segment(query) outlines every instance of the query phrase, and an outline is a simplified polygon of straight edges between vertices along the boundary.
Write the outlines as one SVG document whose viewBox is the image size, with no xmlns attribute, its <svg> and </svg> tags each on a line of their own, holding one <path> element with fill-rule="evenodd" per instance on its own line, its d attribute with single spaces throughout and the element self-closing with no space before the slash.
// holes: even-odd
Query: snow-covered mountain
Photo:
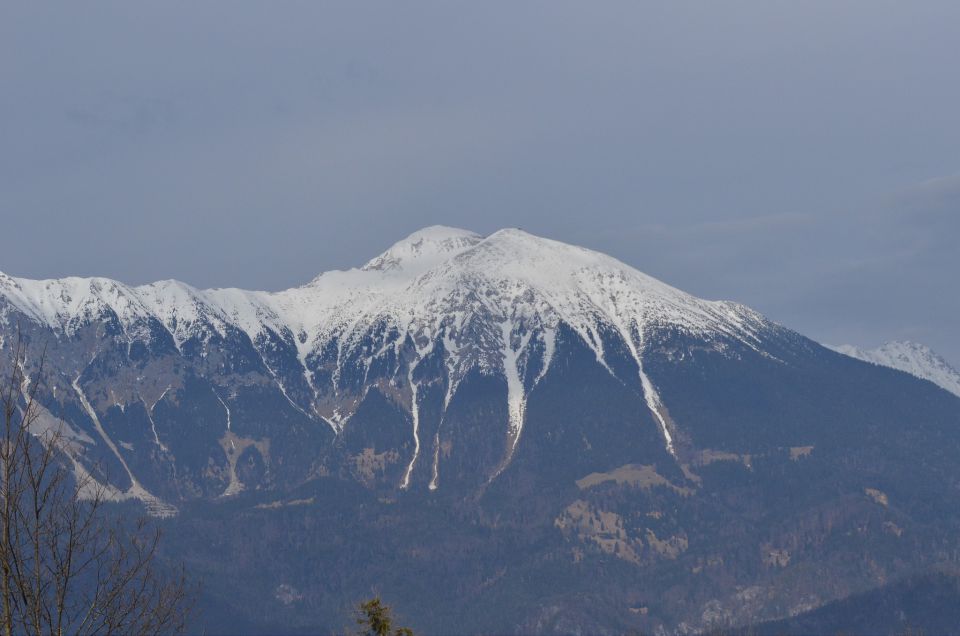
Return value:
<svg viewBox="0 0 960 636">
<path fill-rule="evenodd" d="M 106 485 L 113 500 L 138 500 L 167 523 L 175 553 L 189 560 L 211 588 L 211 607 L 240 631 L 322 631 L 375 582 L 397 598 L 405 597 L 426 632 L 452 633 L 466 623 L 491 633 L 698 633 L 711 625 L 791 614 L 960 554 L 960 475 L 960 399 L 927 382 L 829 350 L 739 304 L 695 298 L 605 255 L 507 228 L 485 237 L 463 230 L 433 226 L 415 233 L 355 270 L 325 272 L 301 287 L 282 291 L 202 290 L 171 280 L 136 287 L 100 277 L 36 281 L 0 275 L 0 374 L 8 378 L 9 351 L 19 332 L 30 346 L 24 370 L 42 408 L 41 426 L 63 423 L 73 469 Z M 289 601 L 292 588 L 306 601 Z"/>
<path fill-rule="evenodd" d="M 233 450 L 280 462 L 278 436 L 323 424 L 334 440 L 359 440 L 350 461 L 365 479 L 385 479 L 406 490 L 416 481 L 435 491 L 451 473 L 442 466 L 451 457 L 452 407 L 465 383 L 491 377 L 501 388 L 505 421 L 491 420 L 483 436 L 496 439 L 484 466 L 468 469 L 488 481 L 510 466 L 523 437 L 530 397 L 558 363 L 558 354 L 584 349 L 597 367 L 641 399 L 645 414 L 659 431 L 661 449 L 680 462 L 692 433 L 671 414 L 684 406 L 665 402 L 662 390 L 674 369 L 684 369 L 709 352 L 734 360 L 749 355 L 780 364 L 777 341 L 789 332 L 740 304 L 695 298 L 608 256 L 508 228 L 485 237 L 465 230 L 436 226 L 413 233 L 358 269 L 326 272 L 301 287 L 275 292 L 222 289 L 201 290 L 173 280 L 133 287 L 105 278 L 25 279 L 0 275 L 0 318 L 7 333 L 26 322 L 54 355 L 51 398 L 78 412 L 71 423 L 123 477 L 117 496 L 159 501 L 138 475 L 138 463 L 157 473 L 159 465 L 196 452 L 186 441 L 214 418 L 224 418 L 223 430 L 209 432 L 219 467 L 212 486 L 210 470 L 196 464 L 196 493 L 235 493 L 245 488 Z M 393 447 L 383 455 L 364 431 L 384 418 L 400 418 L 390 429 Z M 243 423 L 267 403 L 298 423 L 279 428 L 260 419 Z M 375 404 L 370 391 L 384 398 L 389 415 L 356 415 Z M 194 413 L 171 415 L 168 424 L 157 421 L 164 405 Z M 199 408 L 212 409 L 198 425 L 185 424 Z M 305 472 L 333 470 L 320 460 Z M 144 423 L 128 422 L 130 406 L 133 410 Z M 302 453 L 307 447 L 292 438 L 287 442 Z"/>
<path fill-rule="evenodd" d="M 904 371 L 922 379 L 927 380 L 960 397 L 960 373 L 938 354 L 924 345 L 908 341 L 890 341 L 875 349 L 864 349 L 849 345 L 827 346 L 838 352 L 868 362 Z"/>
<path fill-rule="evenodd" d="M 243 333 L 255 347 L 280 390 L 298 411 L 325 420 L 337 434 L 346 426 L 370 384 L 386 381 L 404 393 L 412 415 L 415 452 L 401 484 L 405 488 L 420 451 L 416 367 L 436 349 L 446 370 L 445 408 L 470 371 L 502 375 L 507 381 L 511 453 L 520 438 L 527 395 L 551 368 L 558 326 L 569 326 L 611 374 L 604 349 L 611 333 L 626 345 L 637 371 L 636 380 L 650 410 L 660 424 L 666 448 L 673 452 L 672 436 L 653 383 L 645 372 L 641 352 L 650 329 L 669 327 L 707 339 L 729 338 L 755 348 L 767 323 L 760 315 L 736 303 L 705 301 L 686 294 L 603 254 L 507 228 L 485 237 L 464 230 L 437 226 L 415 232 L 357 270 L 325 272 L 304 286 L 275 293 L 227 289 L 200 290 L 173 280 L 134 287 L 104 278 L 71 278 L 37 281 L 0 275 L 0 314 L 9 324 L 12 309 L 50 330 L 59 338 L 69 338 L 93 321 L 114 319 L 128 348 L 155 340 L 158 330 L 166 331 L 181 354 L 186 346 L 202 352 L 211 339 Z M 292 374 L 273 359 L 279 347 L 295 350 L 300 372 Z M 360 382 L 346 380 L 347 371 L 363 375 Z M 70 371 L 79 376 L 88 360 Z"/>
</svg>

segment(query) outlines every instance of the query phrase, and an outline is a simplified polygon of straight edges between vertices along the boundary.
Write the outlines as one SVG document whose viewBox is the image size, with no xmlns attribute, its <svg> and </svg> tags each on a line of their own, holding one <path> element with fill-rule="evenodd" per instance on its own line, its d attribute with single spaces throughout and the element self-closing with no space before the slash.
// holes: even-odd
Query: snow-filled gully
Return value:
<svg viewBox="0 0 960 636">
<path fill-rule="evenodd" d="M 163 501 L 145 489 L 136 478 L 114 442 L 104 429 L 96 413 L 79 384 L 79 377 L 71 383 L 84 409 L 92 421 L 98 433 L 108 448 L 118 460 L 131 482 L 130 488 L 122 494 L 124 498 L 135 498 L 142 501 L 151 515 L 162 517 L 171 516 L 177 514 L 177 509 Z"/>
<path fill-rule="evenodd" d="M 659 425 L 664 438 L 667 451 L 676 458 L 672 436 L 667 425 L 666 420 L 662 412 L 662 402 L 649 376 L 645 373 L 640 350 L 634 342 L 632 332 L 624 329 L 623 325 L 618 325 L 621 337 L 626 344 L 637 366 L 643 395 L 648 408 L 654 416 Z M 640 349 L 643 345 L 643 328 L 635 322 L 634 324 L 640 341 Z"/>
<path fill-rule="evenodd" d="M 419 455 L 420 450 L 419 427 L 418 384 L 414 381 L 413 376 L 417 361 L 410 364 L 408 374 L 408 381 L 411 391 L 411 413 L 414 444 L 415 444 L 413 457 L 408 465 L 401 483 L 401 489 L 407 489 L 409 485 L 411 474 Z"/>
</svg>

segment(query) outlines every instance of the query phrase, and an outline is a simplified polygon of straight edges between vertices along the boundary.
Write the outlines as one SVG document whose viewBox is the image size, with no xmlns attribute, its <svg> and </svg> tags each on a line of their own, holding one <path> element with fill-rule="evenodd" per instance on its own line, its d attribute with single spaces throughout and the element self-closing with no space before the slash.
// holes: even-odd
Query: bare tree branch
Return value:
<svg viewBox="0 0 960 636">
<path fill-rule="evenodd" d="M 158 567 L 157 552 L 162 534 L 141 517 L 130 528 L 123 518 L 111 519 L 104 508 L 106 489 L 85 472 L 71 470 L 69 441 L 63 436 L 63 421 L 53 429 L 40 420 L 43 413 L 40 402 L 45 352 L 32 364 L 32 377 L 27 371 L 27 345 L 19 329 L 17 339 L 12 348 L 9 370 L 0 379 L 0 398 L 4 429 L 0 433 L 0 619 L 4 636 L 16 634 L 75 634 L 79 635 L 180 633 L 184 630 L 194 594 L 182 569 L 171 576 Z"/>
</svg>

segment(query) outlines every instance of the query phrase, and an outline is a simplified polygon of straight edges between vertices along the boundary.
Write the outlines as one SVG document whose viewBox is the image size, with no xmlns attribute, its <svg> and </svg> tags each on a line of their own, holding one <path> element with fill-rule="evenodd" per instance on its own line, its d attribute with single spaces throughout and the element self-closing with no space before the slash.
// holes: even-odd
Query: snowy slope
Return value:
<svg viewBox="0 0 960 636">
<path fill-rule="evenodd" d="M 908 341 L 893 341 L 871 350 L 865 350 L 850 345 L 828 346 L 838 352 L 861 360 L 907 372 L 919 378 L 927 380 L 960 397 L 960 373 L 952 367 L 940 356 L 926 346 Z"/>
<path fill-rule="evenodd" d="M 206 327 L 221 332 L 230 324 L 254 337 L 265 328 L 299 334 L 302 348 L 310 350 L 329 333 L 360 330 L 384 316 L 413 330 L 425 330 L 425 337 L 449 324 L 462 325 L 474 311 L 487 311 L 512 320 L 566 321 L 588 340 L 600 320 L 627 330 L 650 324 L 670 324 L 692 331 L 722 333 L 753 342 L 760 317 L 746 308 L 732 303 L 703 301 L 664 284 L 616 260 L 599 253 L 534 236 L 518 230 L 501 230 L 486 238 L 467 231 L 435 226 L 416 232 L 358 269 L 324 273 L 305 286 L 274 293 L 229 289 L 199 290 L 178 281 L 163 281 L 134 288 L 105 278 L 21 279 L 0 274 L 0 295 L 19 311 L 60 333 L 69 333 L 78 325 L 112 310 L 126 328 L 152 317 L 163 323 L 179 342 Z"/>
<path fill-rule="evenodd" d="M 603 334 L 616 333 L 640 371 L 632 380 L 660 425 L 666 447 L 673 453 L 673 441 L 655 386 L 642 365 L 645 339 L 652 329 L 667 327 L 710 340 L 727 337 L 756 349 L 769 323 L 750 309 L 733 303 L 701 300 L 665 284 L 603 254 L 535 236 L 516 229 L 504 229 L 486 237 L 465 230 L 436 226 L 417 231 L 358 269 L 326 272 L 304 286 L 276 293 L 232 289 L 199 290 L 174 280 L 133 287 L 101 278 L 34 281 L 0 275 L 0 296 L 9 306 L 60 335 L 68 336 L 86 323 L 115 315 L 128 341 L 149 338 L 148 324 L 160 324 L 171 334 L 178 348 L 191 339 L 201 344 L 230 333 L 245 333 L 269 366 L 266 347 L 281 341 L 294 347 L 313 401 L 294 405 L 326 420 L 338 432 L 346 425 L 364 387 L 347 386 L 348 371 L 361 370 L 364 384 L 385 380 L 405 391 L 415 428 L 412 434 L 418 450 L 416 369 L 420 361 L 439 346 L 447 373 L 447 404 L 469 371 L 503 375 L 507 383 L 510 439 L 514 448 L 521 436 L 526 398 L 550 367 L 560 324 L 574 330 L 607 370 Z M 0 320 L 10 310 L 0 301 Z"/>
</svg>

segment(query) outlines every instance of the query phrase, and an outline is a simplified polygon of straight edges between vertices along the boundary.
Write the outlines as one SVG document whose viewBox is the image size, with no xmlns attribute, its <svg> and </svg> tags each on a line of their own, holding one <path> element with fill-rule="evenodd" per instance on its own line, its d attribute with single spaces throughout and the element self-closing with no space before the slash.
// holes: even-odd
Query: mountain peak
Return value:
<svg viewBox="0 0 960 636">
<path fill-rule="evenodd" d="M 483 237 L 476 233 L 466 230 L 439 225 L 433 225 L 417 231 L 391 246 L 388 250 L 366 263 L 361 269 L 365 271 L 403 271 L 407 273 L 422 272 L 437 264 L 482 241 Z"/>
<path fill-rule="evenodd" d="M 854 358 L 906 372 L 917 377 L 931 382 L 950 392 L 960 396 L 960 373 L 955 369 L 941 356 L 925 345 L 909 341 L 889 341 L 875 349 L 867 350 L 849 345 L 829 346 L 830 349 Z"/>
</svg>

